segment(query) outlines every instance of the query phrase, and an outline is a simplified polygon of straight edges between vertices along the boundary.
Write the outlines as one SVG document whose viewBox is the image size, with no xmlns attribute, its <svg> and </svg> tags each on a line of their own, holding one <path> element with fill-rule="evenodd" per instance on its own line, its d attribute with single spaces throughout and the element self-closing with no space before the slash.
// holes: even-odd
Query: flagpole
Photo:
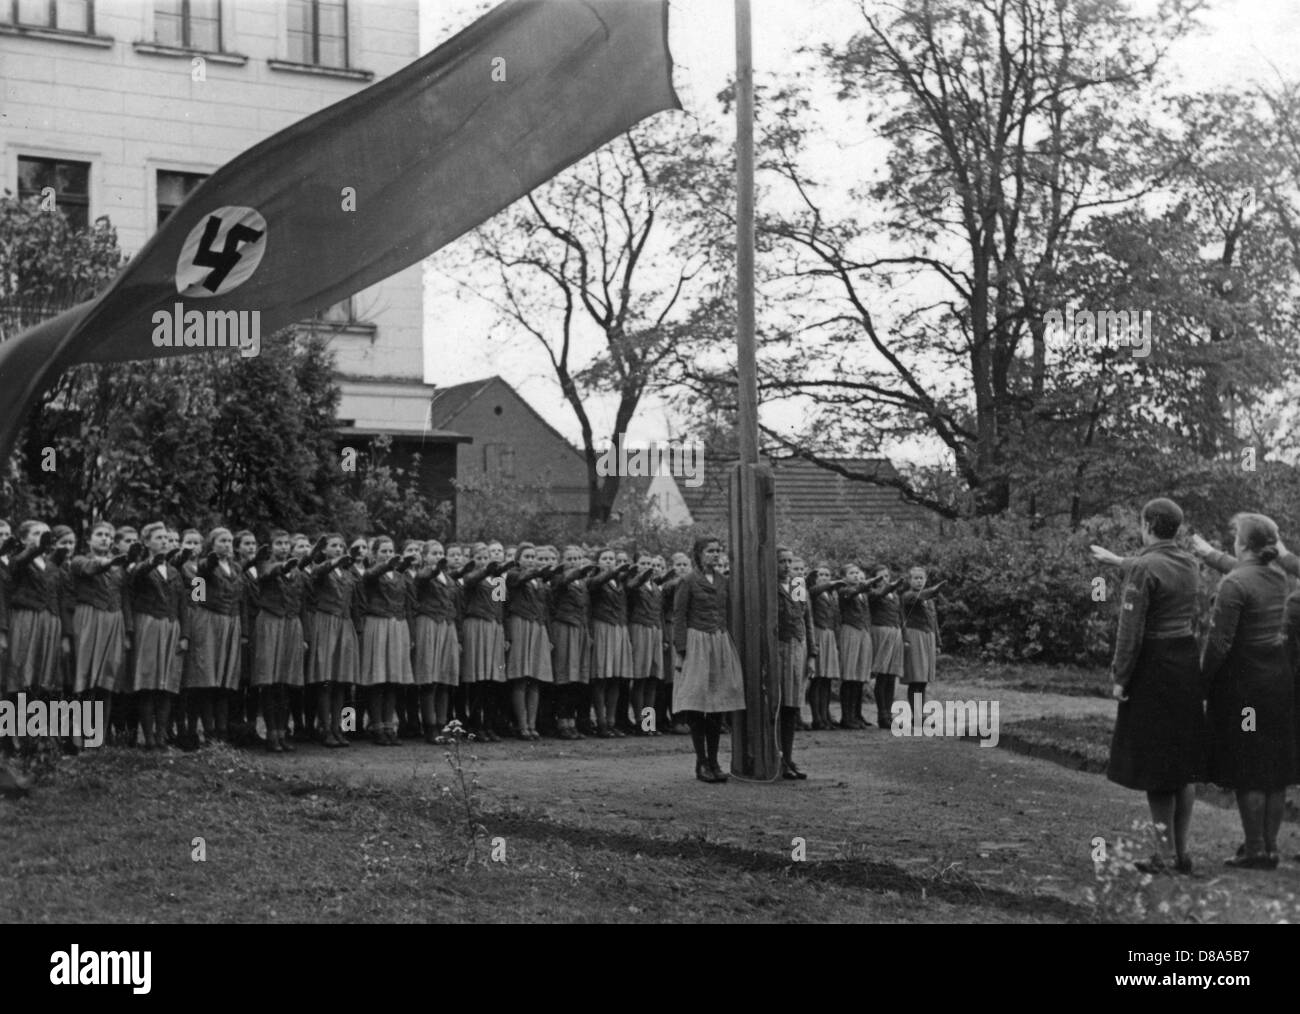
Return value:
<svg viewBox="0 0 1300 1014">
<path fill-rule="evenodd" d="M 729 522 L 734 563 L 731 588 L 731 625 L 741 662 L 746 710 L 733 715 L 731 769 L 738 778 L 771 781 L 779 776 L 781 760 L 777 740 L 777 714 L 781 704 L 776 637 L 776 585 L 774 483 L 771 469 L 759 463 L 754 305 L 754 250 L 753 85 L 750 0 L 735 0 L 737 119 L 737 421 L 740 459 L 730 478 Z"/>
<path fill-rule="evenodd" d="M 738 420 L 740 460 L 742 464 L 757 464 L 757 392 L 754 313 L 754 235 L 753 88 L 751 11 L 750 0 L 735 0 L 737 117 L 737 286 Z"/>
</svg>

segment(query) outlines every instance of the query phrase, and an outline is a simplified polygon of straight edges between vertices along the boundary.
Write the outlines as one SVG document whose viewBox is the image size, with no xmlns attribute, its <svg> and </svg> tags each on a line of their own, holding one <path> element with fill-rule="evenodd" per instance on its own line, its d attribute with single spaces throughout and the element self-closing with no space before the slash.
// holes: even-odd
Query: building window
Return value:
<svg viewBox="0 0 1300 1014">
<path fill-rule="evenodd" d="M 93 0 L 0 0 L 0 21 L 26 27 L 50 29 L 80 34 L 93 34 Z"/>
<path fill-rule="evenodd" d="M 300 63 L 341 68 L 347 67 L 347 10 L 345 0 L 288 0 L 288 29 L 289 59 Z"/>
<path fill-rule="evenodd" d="M 221 52 L 221 13 L 219 0 L 154 0 L 154 14 L 155 42 L 164 45 L 213 52 Z"/>
<path fill-rule="evenodd" d="M 162 170 L 158 170 L 156 180 L 157 226 L 161 227 L 164 222 L 176 208 L 180 206 L 208 175 L 198 173 Z"/>
<path fill-rule="evenodd" d="M 345 325 L 356 323 L 357 319 L 355 314 L 354 297 L 350 296 L 316 313 L 313 320 L 320 323 L 339 325 Z"/>
<path fill-rule="evenodd" d="M 90 164 L 46 158 L 18 156 L 19 200 L 32 198 L 42 202 L 52 193 L 55 205 L 74 229 L 83 230 L 89 226 L 89 206 L 88 183 Z"/>
</svg>

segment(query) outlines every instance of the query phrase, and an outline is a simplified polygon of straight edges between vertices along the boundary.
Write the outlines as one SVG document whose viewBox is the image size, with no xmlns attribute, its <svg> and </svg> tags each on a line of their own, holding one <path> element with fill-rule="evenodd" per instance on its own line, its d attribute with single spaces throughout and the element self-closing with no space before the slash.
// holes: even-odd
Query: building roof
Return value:
<svg viewBox="0 0 1300 1014">
<path fill-rule="evenodd" d="M 439 429 L 423 429 L 417 430 L 398 427 L 355 427 L 342 420 L 336 431 L 340 436 L 354 435 L 370 437 L 384 435 L 403 441 L 418 440 L 436 443 L 472 443 L 472 436 L 452 431 Z"/>
<path fill-rule="evenodd" d="M 436 426 L 445 426 L 454 418 L 497 377 L 491 377 L 440 388 L 436 388 L 432 396 L 430 407 L 430 423 Z"/>
<path fill-rule="evenodd" d="M 872 520 L 885 516 L 899 522 L 925 522 L 934 520 L 934 514 L 922 507 L 906 503 L 896 489 L 846 477 L 801 457 L 764 458 L 774 472 L 776 509 L 778 514 L 796 520 L 846 522 Z M 724 529 L 728 519 L 728 486 L 731 469 L 737 458 L 705 458 L 702 485 L 693 488 L 679 481 L 678 487 L 696 524 Z M 853 473 L 895 478 L 898 473 L 887 459 L 845 458 L 827 460 Z"/>
<path fill-rule="evenodd" d="M 430 425 L 438 427 L 448 427 L 477 399 L 496 384 L 504 387 L 538 422 L 573 454 L 585 462 L 583 452 L 577 448 L 552 425 L 510 384 L 497 374 L 483 379 L 436 389 L 432 398 L 429 415 Z"/>
</svg>

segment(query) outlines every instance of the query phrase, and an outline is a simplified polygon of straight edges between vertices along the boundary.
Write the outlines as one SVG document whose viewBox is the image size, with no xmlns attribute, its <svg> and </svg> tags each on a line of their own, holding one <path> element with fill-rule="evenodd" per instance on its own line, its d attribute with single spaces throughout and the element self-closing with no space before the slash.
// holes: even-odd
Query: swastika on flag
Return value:
<svg viewBox="0 0 1300 1014">
<path fill-rule="evenodd" d="M 212 297 L 231 291 L 249 278 L 258 267 L 266 250 L 267 236 L 267 222 L 254 208 L 227 206 L 215 209 L 204 216 L 189 232 L 178 258 L 175 279 L 178 294 L 193 297 Z"/>
</svg>

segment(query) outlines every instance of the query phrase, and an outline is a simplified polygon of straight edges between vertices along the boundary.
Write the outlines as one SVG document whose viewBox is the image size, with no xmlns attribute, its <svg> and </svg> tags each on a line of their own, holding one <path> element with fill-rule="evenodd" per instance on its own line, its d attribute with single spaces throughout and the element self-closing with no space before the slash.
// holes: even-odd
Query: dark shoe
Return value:
<svg viewBox="0 0 1300 1014">
<path fill-rule="evenodd" d="M 1150 859 L 1135 862 L 1134 866 L 1137 871 L 1146 874 L 1157 875 L 1171 873 L 1171 868 L 1163 856 L 1157 853 L 1152 855 Z"/>
<path fill-rule="evenodd" d="M 716 780 L 720 782 L 726 782 L 730 776 L 727 773 L 723 772 L 715 759 L 711 759 L 708 763 L 711 770 Z"/>
<path fill-rule="evenodd" d="M 676 723 L 670 727 L 670 734 L 675 735 L 690 735 L 690 729 L 688 725 L 684 723 Z"/>
<path fill-rule="evenodd" d="M 1277 868 L 1278 862 L 1278 857 L 1276 853 L 1261 853 L 1254 855 L 1235 855 L 1224 861 L 1224 865 L 1231 868 L 1244 869 L 1273 870 Z"/>
<path fill-rule="evenodd" d="M 1175 872 L 1182 875 L 1192 875 L 1194 870 L 1194 865 L 1190 856 L 1181 856 L 1177 858 L 1174 868 Z"/>
<path fill-rule="evenodd" d="M 782 775 L 783 779 L 790 780 L 807 780 L 807 775 L 797 768 L 795 764 L 791 761 L 786 761 L 783 766 Z"/>
<path fill-rule="evenodd" d="M 725 777 L 715 773 L 713 769 L 707 764 L 697 762 L 696 771 L 696 776 L 698 780 L 708 783 L 718 783 L 727 781 Z"/>
<path fill-rule="evenodd" d="M 611 727 L 609 731 L 613 738 L 626 738 L 627 734 L 616 726 L 615 727 Z"/>
<path fill-rule="evenodd" d="M 296 748 L 286 734 L 281 734 L 278 741 L 282 752 L 288 753 L 295 752 Z"/>
</svg>

